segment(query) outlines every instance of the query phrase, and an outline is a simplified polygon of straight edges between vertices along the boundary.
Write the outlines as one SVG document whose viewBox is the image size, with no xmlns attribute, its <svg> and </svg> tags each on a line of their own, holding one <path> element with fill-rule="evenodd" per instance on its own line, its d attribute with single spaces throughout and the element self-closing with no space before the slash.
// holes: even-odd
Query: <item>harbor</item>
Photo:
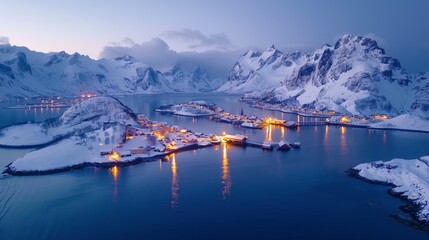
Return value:
<svg viewBox="0 0 429 240">
<path fill-rule="evenodd" d="M 212 121 L 227 123 L 243 127 L 243 128 L 258 129 L 262 129 L 271 125 L 280 126 L 292 129 L 304 126 L 322 126 L 328 124 L 327 118 L 319 116 L 316 121 L 298 121 L 289 121 L 269 116 L 264 116 L 264 117 L 252 115 L 248 116 L 244 114 L 243 110 L 241 110 L 240 114 L 235 114 L 225 111 L 220 107 L 204 101 L 190 101 L 192 102 L 172 105 L 164 105 L 154 109 L 154 111 L 182 116 L 197 117 L 209 117 Z"/>
</svg>

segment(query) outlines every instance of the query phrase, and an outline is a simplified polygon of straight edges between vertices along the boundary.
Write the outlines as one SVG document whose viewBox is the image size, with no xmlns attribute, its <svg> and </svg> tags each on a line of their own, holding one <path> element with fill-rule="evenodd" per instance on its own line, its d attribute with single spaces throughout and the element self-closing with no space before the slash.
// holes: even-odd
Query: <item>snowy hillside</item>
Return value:
<svg viewBox="0 0 429 240">
<path fill-rule="evenodd" d="M 418 207 L 415 211 L 415 216 L 419 221 L 427 223 L 429 222 L 429 207 L 428 203 L 429 199 L 429 177 L 428 173 L 429 169 L 429 156 L 424 156 L 417 159 L 398 159 L 398 158 L 385 162 L 380 161 L 369 163 L 362 163 L 353 168 L 353 173 L 359 177 L 372 182 L 393 185 L 394 187 L 391 191 L 393 194 L 407 199 Z"/>
<path fill-rule="evenodd" d="M 107 127 L 113 127 L 118 132 L 123 131 L 128 124 L 133 126 L 138 125 L 135 114 L 127 107 L 114 98 L 108 97 L 93 97 L 72 106 L 68 109 L 57 119 L 51 119 L 41 123 L 29 123 L 22 125 L 14 125 L 0 130 L 0 145 L 9 147 L 20 146 L 43 145 L 62 138 L 72 136 L 78 136 L 93 131 L 103 129 Z M 123 136 L 111 133 L 112 141 L 116 141 Z"/>
<path fill-rule="evenodd" d="M 246 97 L 260 99 L 266 102 L 286 103 L 290 106 L 311 108 L 322 110 L 328 109 L 350 114 L 362 114 L 367 115 L 378 113 L 394 116 L 412 111 L 421 116 L 428 117 L 429 105 L 429 75 L 414 75 L 406 72 L 397 59 L 387 56 L 384 50 L 378 46 L 377 42 L 369 38 L 344 34 L 333 46 L 325 45 L 311 53 L 282 53 L 273 46 L 262 52 L 249 51 L 240 57 L 229 74 L 228 81 L 217 90 L 222 92 L 239 93 L 246 93 Z"/>
<path fill-rule="evenodd" d="M 190 70 L 177 67 L 165 73 L 160 72 L 130 56 L 125 56 L 120 58 L 95 60 L 77 53 L 70 55 L 64 52 L 46 54 L 32 51 L 24 47 L 5 45 L 0 45 L 0 98 L 21 97 L 30 97 L 42 95 L 59 95 L 66 96 L 79 95 L 83 93 L 112 94 L 153 93 L 178 92 L 191 92 L 212 91 L 225 82 L 221 79 L 213 79 L 201 68 Z"/>
</svg>

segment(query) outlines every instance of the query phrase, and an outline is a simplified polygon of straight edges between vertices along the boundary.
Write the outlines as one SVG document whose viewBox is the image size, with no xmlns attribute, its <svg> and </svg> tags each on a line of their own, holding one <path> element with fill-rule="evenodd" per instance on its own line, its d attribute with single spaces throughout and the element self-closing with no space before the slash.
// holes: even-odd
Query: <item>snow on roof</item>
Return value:
<svg viewBox="0 0 429 240">
<path fill-rule="evenodd" d="M 123 145 L 123 149 L 134 149 L 138 148 L 143 147 L 143 148 L 151 145 L 150 141 L 147 138 L 147 136 L 135 136 L 134 138 L 130 139 Z"/>
<path fill-rule="evenodd" d="M 229 139 L 237 140 L 242 141 L 245 139 L 246 139 L 248 138 L 244 135 L 239 134 L 233 135 L 228 134 L 224 136 L 224 138 Z"/>
</svg>

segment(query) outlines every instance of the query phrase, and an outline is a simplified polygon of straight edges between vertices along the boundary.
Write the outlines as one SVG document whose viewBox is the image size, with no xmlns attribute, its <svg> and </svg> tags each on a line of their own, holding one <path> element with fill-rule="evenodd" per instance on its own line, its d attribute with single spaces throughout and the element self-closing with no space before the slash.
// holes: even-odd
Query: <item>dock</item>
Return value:
<svg viewBox="0 0 429 240">
<path fill-rule="evenodd" d="M 298 142 L 293 142 L 289 143 L 289 147 L 287 148 L 280 148 L 279 143 L 280 142 L 260 142 L 246 141 L 244 142 L 239 143 L 235 142 L 228 142 L 232 144 L 232 145 L 244 147 L 251 147 L 260 148 L 264 150 L 288 150 L 292 148 L 300 149 L 300 143 Z"/>
<path fill-rule="evenodd" d="M 325 121 L 305 121 L 301 122 L 296 122 L 296 126 L 323 126 L 329 124 Z"/>
<path fill-rule="evenodd" d="M 278 148 L 278 141 L 277 143 L 275 142 L 254 142 L 246 141 L 245 144 L 247 146 L 259 148 L 265 148 L 264 144 L 265 145 L 269 145 L 273 148 Z"/>
</svg>

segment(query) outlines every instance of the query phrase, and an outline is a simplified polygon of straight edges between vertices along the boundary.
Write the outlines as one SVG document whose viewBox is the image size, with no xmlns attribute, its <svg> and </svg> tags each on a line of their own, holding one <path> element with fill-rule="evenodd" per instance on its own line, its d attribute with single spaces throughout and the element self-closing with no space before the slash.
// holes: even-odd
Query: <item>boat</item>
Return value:
<svg viewBox="0 0 429 240">
<path fill-rule="evenodd" d="M 167 105 L 163 105 L 159 107 L 154 109 L 155 112 L 168 113 L 173 113 L 176 111 L 172 109 L 173 105 L 171 104 Z"/>
<path fill-rule="evenodd" d="M 232 120 L 232 124 L 236 125 L 240 125 L 244 122 L 241 120 L 240 120 L 234 119 L 236 120 Z"/>
<path fill-rule="evenodd" d="M 299 142 L 292 142 L 294 143 L 290 143 L 290 146 L 294 148 L 300 148 L 301 147 L 301 143 Z"/>
<path fill-rule="evenodd" d="M 241 124 L 242 127 L 249 128 L 258 129 L 262 128 L 260 125 L 253 122 L 245 122 Z"/>
<path fill-rule="evenodd" d="M 262 149 L 267 150 L 273 150 L 273 145 L 269 142 L 265 142 L 267 141 L 263 142 L 262 147 Z"/>
<path fill-rule="evenodd" d="M 216 136 L 217 135 L 212 135 L 210 138 L 209 142 L 215 145 L 217 145 L 221 143 L 222 139 Z"/>
<path fill-rule="evenodd" d="M 284 125 L 285 127 L 290 128 L 296 128 L 297 127 L 297 123 L 293 121 L 287 121 Z"/>
<path fill-rule="evenodd" d="M 290 150 L 291 148 L 290 144 L 288 142 L 281 140 L 283 141 L 281 141 L 277 144 L 279 145 L 278 150 L 285 151 Z"/>
<path fill-rule="evenodd" d="M 232 120 L 226 117 L 222 117 L 221 119 L 220 117 L 220 122 L 232 123 Z"/>
</svg>

